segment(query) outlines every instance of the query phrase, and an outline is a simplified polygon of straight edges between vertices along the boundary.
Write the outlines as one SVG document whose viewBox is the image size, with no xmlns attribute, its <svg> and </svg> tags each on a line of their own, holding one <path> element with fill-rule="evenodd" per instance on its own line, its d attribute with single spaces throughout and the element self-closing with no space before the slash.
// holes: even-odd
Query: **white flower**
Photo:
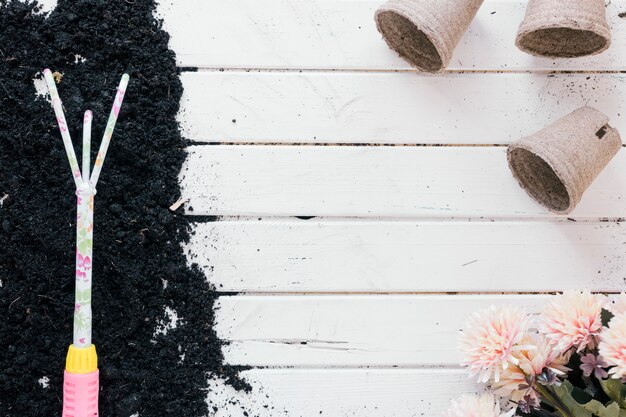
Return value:
<svg viewBox="0 0 626 417">
<path fill-rule="evenodd" d="M 506 369 L 512 364 L 518 364 L 518 359 L 513 355 L 516 351 L 527 348 L 518 344 L 530 327 L 532 320 L 523 310 L 511 306 L 497 307 L 492 306 L 487 309 L 473 314 L 468 320 L 460 338 L 459 348 L 462 356 L 461 365 L 467 367 L 471 376 L 478 375 L 479 382 L 487 382 L 493 377 L 495 381 L 499 380 L 501 371 Z"/>
<path fill-rule="evenodd" d="M 514 401 L 518 402 L 526 397 L 535 400 L 539 399 L 537 394 L 532 387 L 532 383 L 537 380 L 546 369 L 551 370 L 555 376 L 564 376 L 570 369 L 565 366 L 569 361 L 572 352 L 564 353 L 557 349 L 555 345 L 549 343 L 544 335 L 534 334 L 529 334 L 519 343 L 532 348 L 518 351 L 514 353 L 519 365 L 510 367 L 502 372 L 500 377 L 500 381 L 493 384 L 494 392 L 499 395 L 507 397 Z"/>
<path fill-rule="evenodd" d="M 572 347 L 576 348 L 579 353 L 587 347 L 594 348 L 602 327 L 601 318 L 601 312 L 606 302 L 606 297 L 598 294 L 593 294 L 586 290 L 584 291 L 567 291 L 553 298 L 547 305 L 542 313 L 539 324 L 539 329 L 560 351 L 565 351 Z"/>
<path fill-rule="evenodd" d="M 626 312 L 612 318 L 609 323 L 609 327 L 603 330 L 599 347 L 599 353 L 607 364 L 612 367 L 609 371 L 613 378 L 620 379 L 626 377 Z"/>
</svg>

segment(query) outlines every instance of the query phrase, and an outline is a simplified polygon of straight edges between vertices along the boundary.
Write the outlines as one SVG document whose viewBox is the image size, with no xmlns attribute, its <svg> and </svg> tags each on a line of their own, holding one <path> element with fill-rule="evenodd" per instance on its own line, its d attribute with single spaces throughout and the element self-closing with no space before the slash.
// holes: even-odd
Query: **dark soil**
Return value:
<svg viewBox="0 0 626 417">
<path fill-rule="evenodd" d="M 96 197 L 94 247 L 94 341 L 99 352 L 101 377 L 100 412 L 101 416 L 204 416 L 209 414 L 205 400 L 208 374 L 219 376 L 238 388 L 245 388 L 234 369 L 223 365 L 220 342 L 213 330 L 215 293 L 199 270 L 189 268 L 180 244 L 189 237 L 189 220 L 167 210 L 181 196 L 177 178 L 186 155 L 176 119 L 182 88 L 173 52 L 168 49 L 168 36 L 153 15 L 153 0 L 62 0 L 48 17 L 35 13 L 34 4 L 0 0 L 0 199 L 4 198 L 0 212 L 0 417 L 61 415 L 62 377 L 67 346 L 71 343 L 74 279 L 75 189 L 51 106 L 43 97 L 37 96 L 32 80 L 45 67 L 64 74 L 58 87 L 79 156 L 83 112 L 87 109 L 94 111 L 93 161 L 121 74 L 128 71 L 131 80 L 100 180 Z M 176 311 L 181 321 L 165 335 L 154 335 L 167 306 Z M 50 388 L 43 388 L 37 381 L 46 375 Z M 76 63 L 75 55 L 81 55 L 86 61 Z"/>
</svg>

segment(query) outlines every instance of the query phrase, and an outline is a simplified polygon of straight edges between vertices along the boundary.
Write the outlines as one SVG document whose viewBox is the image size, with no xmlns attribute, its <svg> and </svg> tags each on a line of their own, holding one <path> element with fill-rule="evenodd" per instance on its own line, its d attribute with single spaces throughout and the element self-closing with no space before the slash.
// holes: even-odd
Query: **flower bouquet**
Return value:
<svg viewBox="0 0 626 417">
<path fill-rule="evenodd" d="M 479 382 L 487 385 L 489 392 L 479 396 L 464 396 L 454 402 L 444 415 L 448 417 L 508 417 L 513 415 L 541 417 L 626 417 L 626 293 L 613 297 L 582 291 L 568 291 L 553 298 L 538 316 L 530 315 L 518 308 L 510 306 L 492 307 L 472 315 L 468 320 L 460 338 L 461 363 Z"/>
</svg>

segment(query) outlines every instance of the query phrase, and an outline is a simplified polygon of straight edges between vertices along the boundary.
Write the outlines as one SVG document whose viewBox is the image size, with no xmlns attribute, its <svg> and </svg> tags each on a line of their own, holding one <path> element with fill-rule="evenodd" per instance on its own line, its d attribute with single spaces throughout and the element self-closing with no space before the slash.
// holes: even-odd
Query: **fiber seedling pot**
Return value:
<svg viewBox="0 0 626 417">
<path fill-rule="evenodd" d="M 452 57 L 455 48 L 482 4 L 484 0 L 390 0 L 378 9 L 375 14 L 377 28 L 390 48 L 396 51 L 401 57 L 420 70 L 427 72 L 439 72 L 447 67 Z"/>
<path fill-rule="evenodd" d="M 596 54 L 605 50 L 610 46 L 611 40 L 610 30 L 607 22 L 604 0 L 529 0 L 525 18 L 519 28 L 516 40 L 516 44 L 519 49 L 533 55 L 561 58 L 577 57 Z"/>
<path fill-rule="evenodd" d="M 508 160 L 509 166 L 520 185 L 532 198 L 552 212 L 559 214 L 566 214 L 572 211 L 580 201 L 585 191 L 621 148 L 622 143 L 619 132 L 608 124 L 609 118 L 592 107 L 583 107 L 558 120 L 535 134 L 523 138 L 508 147 Z"/>
</svg>

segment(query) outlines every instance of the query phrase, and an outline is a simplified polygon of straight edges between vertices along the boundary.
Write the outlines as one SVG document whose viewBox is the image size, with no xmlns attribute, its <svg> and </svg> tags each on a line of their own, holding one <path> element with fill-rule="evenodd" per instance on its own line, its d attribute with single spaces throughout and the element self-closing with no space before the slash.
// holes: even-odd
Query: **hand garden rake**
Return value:
<svg viewBox="0 0 626 417">
<path fill-rule="evenodd" d="M 84 115 L 83 129 L 82 172 L 80 170 L 53 75 L 49 69 L 44 69 L 44 75 L 75 183 L 77 199 L 77 222 L 75 296 L 73 334 L 73 342 L 69 347 L 66 359 L 63 392 L 63 417 L 98 417 L 99 374 L 96 350 L 91 340 L 92 326 L 91 292 L 92 284 L 93 208 L 97 183 L 123 100 L 129 79 L 127 74 L 123 75 L 118 88 L 95 163 L 90 177 L 90 155 L 92 112 L 87 110 Z"/>
</svg>

